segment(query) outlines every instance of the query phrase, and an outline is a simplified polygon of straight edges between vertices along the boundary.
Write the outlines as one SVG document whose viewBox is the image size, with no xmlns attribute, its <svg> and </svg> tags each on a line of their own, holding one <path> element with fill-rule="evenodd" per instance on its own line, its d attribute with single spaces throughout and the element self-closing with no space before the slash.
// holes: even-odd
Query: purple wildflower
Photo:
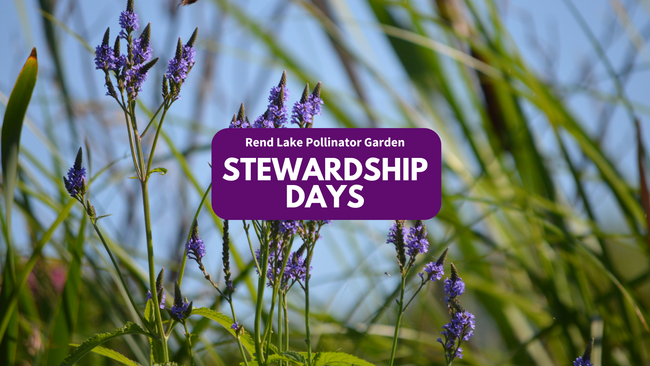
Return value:
<svg viewBox="0 0 650 366">
<path fill-rule="evenodd" d="M 82 162 L 82 151 L 80 147 L 76 158 L 74 166 L 70 168 L 67 174 L 67 178 L 63 176 L 64 183 L 67 191 L 71 196 L 75 198 L 79 196 L 84 194 L 85 187 L 85 183 L 86 169 L 81 166 Z"/>
<path fill-rule="evenodd" d="M 452 298 L 454 298 L 463 294 L 465 290 L 465 285 L 463 281 L 459 276 L 455 280 L 453 274 L 451 278 L 447 278 L 444 283 L 444 290 L 447 295 L 446 301 Z"/>
<path fill-rule="evenodd" d="M 239 322 L 234 322 L 231 326 L 230 328 L 234 330 L 238 330 L 240 326 Z"/>
<path fill-rule="evenodd" d="M 246 118 L 246 120 L 241 120 L 234 118 L 230 123 L 229 128 L 251 128 L 251 125 Z"/>
<path fill-rule="evenodd" d="M 591 354 L 594 340 L 593 337 L 587 346 L 585 351 L 582 357 L 578 357 L 573 363 L 574 366 L 593 366 L 593 364 L 591 361 Z"/>
<path fill-rule="evenodd" d="M 167 78 L 177 84 L 182 84 L 185 80 L 187 78 L 187 74 L 189 70 L 195 63 L 194 59 L 195 51 L 193 47 L 185 46 L 180 53 L 180 57 L 175 57 L 169 60 L 168 66 L 166 74 Z"/>
<path fill-rule="evenodd" d="M 581 357 L 578 357 L 573 363 L 574 366 L 593 366 L 593 365 L 590 360 L 585 360 Z"/>
<path fill-rule="evenodd" d="M 287 284 L 291 281 L 297 280 L 305 282 L 306 278 L 306 265 L 302 256 L 299 256 L 297 251 L 290 254 L 290 258 L 285 269 L 284 275 L 283 282 Z"/>
<path fill-rule="evenodd" d="M 285 234 L 288 230 L 291 234 L 295 234 L 300 228 L 300 220 L 283 220 L 280 224 L 280 233 Z"/>
<path fill-rule="evenodd" d="M 114 56 L 113 48 L 107 44 L 97 45 L 95 52 L 95 64 L 97 70 L 116 70 L 119 59 Z"/>
<path fill-rule="evenodd" d="M 141 65 L 147 62 L 151 59 L 152 53 L 152 49 L 148 41 L 141 37 L 133 40 L 133 59 L 134 65 Z"/>
<path fill-rule="evenodd" d="M 292 111 L 291 121 L 293 124 L 297 124 L 301 126 L 313 123 L 314 116 L 321 114 L 323 101 L 320 97 L 320 82 L 315 89 L 313 94 L 309 95 L 309 84 L 305 88 L 303 94 L 300 100 L 294 104 Z"/>
<path fill-rule="evenodd" d="M 182 301 L 182 302 L 178 304 L 174 304 L 171 309 L 171 312 L 174 318 L 178 320 L 183 319 L 185 318 L 185 314 L 188 312 L 190 304 L 186 301 Z"/>
<path fill-rule="evenodd" d="M 287 121 L 287 110 L 286 103 L 289 96 L 289 91 L 286 85 L 286 72 L 284 72 L 280 82 L 277 87 L 272 87 L 268 98 L 269 104 L 266 112 L 255 120 L 253 126 L 255 128 L 283 128 Z"/>
<path fill-rule="evenodd" d="M 419 254 L 426 253 L 428 250 L 429 243 L 426 237 L 427 233 L 426 228 L 422 221 L 418 220 L 415 227 L 409 229 L 409 233 L 405 238 L 407 253 L 410 257 L 414 257 Z"/>
<path fill-rule="evenodd" d="M 471 337 L 475 328 L 475 324 L 474 315 L 463 309 L 462 311 L 454 312 L 450 323 L 444 325 L 441 333 L 446 337 L 444 342 L 439 337 L 438 342 L 440 342 L 447 353 L 447 357 L 452 357 L 451 352 L 457 347 L 457 343 L 461 340 L 464 341 L 468 341 Z M 458 347 L 458 349 L 452 358 L 462 358 L 462 349 Z"/>
<path fill-rule="evenodd" d="M 398 245 L 398 240 L 397 223 L 393 223 L 390 229 L 388 234 L 386 244 L 391 244 Z M 404 226 L 402 229 L 402 236 L 405 237 L 407 236 L 407 230 Z"/>
<path fill-rule="evenodd" d="M 417 274 L 422 278 L 423 281 L 436 280 L 440 280 L 444 274 L 444 270 L 443 265 L 439 265 L 434 262 L 429 262 L 422 271 L 425 271 Z"/>
<path fill-rule="evenodd" d="M 161 300 L 159 306 L 160 309 L 164 309 L 165 307 L 165 305 L 166 293 L 164 289 L 162 289 L 162 293 Z M 147 300 L 151 300 L 152 299 L 152 295 L 150 289 L 148 292 L 147 290 L 146 298 Z M 160 289 L 157 289 L 157 292 L 160 292 Z"/>
<path fill-rule="evenodd" d="M 127 10 L 121 13 L 119 18 L 119 22 L 122 29 L 119 34 L 121 38 L 126 39 L 131 32 L 139 30 L 138 16 L 132 9 L 128 9 L 129 6 L 127 4 Z"/>
<path fill-rule="evenodd" d="M 205 246 L 203 240 L 199 238 L 198 233 L 198 229 L 196 225 L 195 229 L 192 235 L 188 241 L 185 245 L 185 250 L 186 248 L 188 258 L 193 259 L 198 263 L 200 263 L 202 258 L 205 256 L 206 252 Z"/>
</svg>

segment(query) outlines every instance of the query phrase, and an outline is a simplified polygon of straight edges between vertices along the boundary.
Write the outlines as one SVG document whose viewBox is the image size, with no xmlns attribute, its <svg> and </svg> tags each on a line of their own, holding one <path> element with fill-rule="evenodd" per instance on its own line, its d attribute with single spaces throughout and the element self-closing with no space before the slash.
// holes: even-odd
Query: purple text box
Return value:
<svg viewBox="0 0 650 366">
<path fill-rule="evenodd" d="M 432 218 L 439 212 L 441 205 L 441 141 L 434 131 L 427 129 L 302 129 L 287 128 L 283 129 L 225 129 L 218 132 L 212 140 L 212 202 L 215 213 L 224 219 L 237 220 L 345 220 L 400 219 L 411 220 Z"/>
</svg>

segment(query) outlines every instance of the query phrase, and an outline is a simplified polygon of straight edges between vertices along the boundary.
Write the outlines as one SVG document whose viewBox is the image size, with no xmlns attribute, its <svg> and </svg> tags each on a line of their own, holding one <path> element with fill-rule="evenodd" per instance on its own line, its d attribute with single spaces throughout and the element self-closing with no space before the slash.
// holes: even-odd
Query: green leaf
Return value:
<svg viewBox="0 0 650 366">
<path fill-rule="evenodd" d="M 6 222 L 4 226 L 4 234 L 7 245 L 5 266 L 3 272 L 3 285 L 0 295 L 0 314 L 9 313 L 10 319 L 5 331 L 0 332 L 0 340 L 3 340 L 5 332 L 9 336 L 0 343 L 0 363 L 12 366 L 15 360 L 18 335 L 18 319 L 17 308 L 10 309 L 9 299 L 15 288 L 16 278 L 13 249 L 11 243 L 11 213 L 14 200 L 14 190 L 16 181 L 21 133 L 24 119 L 33 91 L 37 78 L 38 66 L 36 48 L 33 48 L 18 77 L 7 103 L 1 133 L 0 149 L 6 211 Z"/>
<path fill-rule="evenodd" d="M 160 173 L 161 175 L 165 175 L 167 173 L 167 169 L 162 167 L 158 167 L 153 169 L 148 173 L 148 177 L 149 176 L 154 173 Z"/>
<path fill-rule="evenodd" d="M 73 365 L 99 345 L 111 339 L 129 334 L 142 334 L 151 337 L 151 335 L 136 324 L 129 322 L 126 325 L 111 332 L 98 334 L 88 339 L 78 347 L 59 365 L 64 366 Z"/>
<path fill-rule="evenodd" d="M 118 352 L 104 347 L 98 346 L 92 350 L 92 352 L 106 357 L 112 359 L 125 365 L 132 366 L 142 366 L 139 363 L 130 359 Z M 78 347 L 78 344 L 70 344 L 70 346 Z"/>
<path fill-rule="evenodd" d="M 373 366 L 375 365 L 366 361 L 356 357 L 345 353 L 339 352 L 322 352 L 314 354 L 314 366 Z M 306 355 L 305 352 L 301 354 Z"/>
<path fill-rule="evenodd" d="M 200 315 L 204 317 L 212 320 L 216 322 L 226 329 L 227 331 L 235 337 L 237 337 L 235 331 L 231 327 L 234 322 L 231 318 L 223 314 L 208 308 L 193 308 L 191 315 Z M 250 334 L 244 331 L 244 334 L 240 335 L 240 340 L 242 344 L 248 351 L 252 356 L 255 352 L 254 342 Z"/>
<path fill-rule="evenodd" d="M 179 366 L 176 362 L 168 362 L 164 363 L 157 363 L 153 365 L 155 366 Z M 181 366 L 183 365 L 179 365 Z"/>
</svg>

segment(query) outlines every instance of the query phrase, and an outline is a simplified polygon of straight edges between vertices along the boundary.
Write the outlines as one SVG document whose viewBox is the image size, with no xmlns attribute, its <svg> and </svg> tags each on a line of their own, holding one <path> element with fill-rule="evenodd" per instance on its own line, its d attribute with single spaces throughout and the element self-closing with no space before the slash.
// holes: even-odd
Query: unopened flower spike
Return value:
<svg viewBox="0 0 650 366">
<path fill-rule="evenodd" d="M 165 309 L 165 304 L 166 294 L 165 290 L 163 286 L 164 274 L 164 266 L 159 273 L 156 280 L 156 292 L 158 297 L 159 307 L 161 309 Z M 151 291 L 148 291 L 146 297 L 147 300 L 150 300 L 152 297 Z"/>
<path fill-rule="evenodd" d="M 224 277 L 226 286 L 230 293 L 234 293 L 235 287 L 231 279 L 230 265 L 229 256 L 229 220 L 224 220 L 223 238 L 222 257 Z"/>
<path fill-rule="evenodd" d="M 74 166 L 70 168 L 67 174 L 67 178 L 63 177 L 64 182 L 67 192 L 74 198 L 80 199 L 85 193 L 86 188 L 85 183 L 86 169 L 82 165 L 82 149 L 80 148 L 76 157 L 75 161 Z"/>
<path fill-rule="evenodd" d="M 593 347 L 594 339 L 592 338 L 587 346 L 585 351 L 582 357 L 578 357 L 573 363 L 574 366 L 593 366 L 593 364 L 591 361 L 591 355 Z"/>
<path fill-rule="evenodd" d="M 162 97 L 165 98 L 167 97 L 169 93 L 169 89 L 168 80 L 166 76 L 167 75 L 163 75 L 162 88 Z"/>
<path fill-rule="evenodd" d="M 249 122 L 248 123 L 248 119 L 245 115 L 245 110 L 244 105 L 242 102 L 241 104 L 237 114 L 233 115 L 233 118 L 230 123 L 229 128 L 250 128 L 251 126 Z"/>
<path fill-rule="evenodd" d="M 170 316 L 175 320 L 181 323 L 185 323 L 185 320 L 191 315 L 192 309 L 192 302 L 188 302 L 186 298 L 183 298 L 178 282 L 175 282 L 174 300 L 174 304 L 170 311 Z"/>
<path fill-rule="evenodd" d="M 193 32 L 190 38 L 186 44 L 186 47 L 194 47 L 194 45 L 196 41 L 198 33 L 198 28 L 199 30 L 198 26 Z"/>
</svg>

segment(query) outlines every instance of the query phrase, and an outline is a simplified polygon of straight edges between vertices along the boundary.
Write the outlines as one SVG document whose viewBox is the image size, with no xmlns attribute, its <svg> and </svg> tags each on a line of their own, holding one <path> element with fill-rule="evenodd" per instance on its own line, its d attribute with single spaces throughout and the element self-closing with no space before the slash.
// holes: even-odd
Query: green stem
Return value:
<svg viewBox="0 0 650 366">
<path fill-rule="evenodd" d="M 239 336 L 236 337 L 237 341 L 239 350 L 242 357 L 245 365 L 250 366 L 249 365 L 243 346 Z M 232 298 L 228 298 L 227 300 L 230 305 L 231 311 L 233 316 L 233 320 L 236 324 L 237 320 L 235 310 L 232 302 Z"/>
<path fill-rule="evenodd" d="M 148 159 L 147 167 L 145 171 L 145 181 L 148 181 L 149 175 L 149 173 L 153 159 L 157 143 L 166 113 L 169 109 L 170 105 L 164 107 L 163 113 L 161 117 L 160 122 L 157 128 L 156 133 L 150 152 Z"/>
<path fill-rule="evenodd" d="M 106 242 L 100 230 L 95 222 L 92 222 L 94 228 L 110 258 L 117 272 L 121 282 L 126 292 L 130 302 L 135 311 L 140 319 L 141 322 L 149 332 L 153 332 L 150 328 L 148 323 L 145 319 L 139 308 L 136 304 L 128 287 L 126 283 L 123 275 L 112 252 Z M 91 221 L 94 221 L 92 218 Z"/>
<path fill-rule="evenodd" d="M 254 333 L 255 335 L 254 340 L 258 361 L 261 365 L 265 365 L 265 358 L 262 351 L 261 332 L 261 318 L 263 307 L 263 297 L 266 285 L 266 272 L 268 264 L 268 235 L 266 231 L 261 229 L 263 236 L 260 236 L 254 221 L 253 223 L 254 227 L 258 233 L 258 237 L 261 239 L 260 258 L 263 264 L 259 273 L 257 297 L 255 315 L 255 326 Z"/>
<path fill-rule="evenodd" d="M 289 347 L 289 322 L 288 313 L 287 300 L 286 293 L 283 293 L 282 302 L 284 316 L 285 334 L 284 351 L 288 351 Z"/>
<path fill-rule="evenodd" d="M 309 293 L 310 271 L 310 267 L 312 247 L 308 245 L 308 260 L 306 264 L 306 269 L 305 288 L 304 286 L 305 294 L 305 320 L 307 349 L 308 361 L 308 365 L 311 366 L 312 362 L 311 342 L 310 321 L 310 302 Z"/>
<path fill-rule="evenodd" d="M 147 242 L 147 248 L 149 272 L 149 280 L 152 294 L 156 294 L 156 280 L 154 256 L 152 232 L 151 227 L 150 209 L 149 204 L 148 189 L 146 183 L 143 181 L 141 185 L 142 191 L 146 234 Z M 158 296 L 153 295 L 152 299 L 154 303 L 154 312 L 157 330 L 160 337 L 163 348 L 164 358 L 163 362 L 168 362 L 169 358 L 168 352 L 168 348 L 164 331 L 161 314 L 159 306 Z"/>
<path fill-rule="evenodd" d="M 185 329 L 185 333 L 188 344 L 188 348 L 191 360 L 190 365 L 193 366 L 195 365 L 194 358 L 193 349 L 191 341 L 191 335 L 188 330 L 186 323 L 183 323 Z"/>
<path fill-rule="evenodd" d="M 166 103 L 166 100 L 163 100 L 163 101 L 151 118 L 150 121 L 146 127 L 143 131 L 141 135 L 141 139 L 142 137 L 143 139 L 150 126 L 152 126 L 155 119 L 157 115 Z M 164 117 L 165 116 L 161 117 L 164 118 Z"/>
<path fill-rule="evenodd" d="M 151 225 L 150 208 L 147 181 L 147 173 L 142 171 L 140 176 L 144 215 L 145 225 L 145 229 L 147 244 L 147 252 L 149 272 L 149 280 L 152 294 L 156 294 L 156 278 L 154 257 L 153 240 Z M 159 335 L 163 350 L 163 362 L 168 362 L 169 358 L 169 352 L 160 310 L 158 296 L 152 296 L 157 333 Z M 138 133 L 137 122 L 135 115 L 135 111 L 132 107 L 134 104 L 129 96 L 129 101 L 131 121 L 131 127 L 133 130 L 133 141 L 135 145 L 139 166 L 144 168 L 145 164 L 142 149 L 141 140 Z"/>
<path fill-rule="evenodd" d="M 281 312 L 279 308 L 278 310 L 277 326 L 278 332 L 277 340 L 278 344 L 277 345 L 279 352 L 282 352 L 282 333 L 283 335 L 282 328 L 282 310 Z M 278 296 L 280 305 L 281 307 L 282 301 L 282 293 L 278 294 Z M 282 360 L 279 364 L 279 366 L 283 366 Z"/>
<path fill-rule="evenodd" d="M 402 275 L 401 284 L 400 299 L 398 303 L 398 316 L 395 328 L 393 343 L 389 363 L 388 365 L 391 366 L 394 364 L 394 359 L 397 347 L 400 326 L 403 313 L 404 296 L 406 281 L 406 276 Z"/>
</svg>

